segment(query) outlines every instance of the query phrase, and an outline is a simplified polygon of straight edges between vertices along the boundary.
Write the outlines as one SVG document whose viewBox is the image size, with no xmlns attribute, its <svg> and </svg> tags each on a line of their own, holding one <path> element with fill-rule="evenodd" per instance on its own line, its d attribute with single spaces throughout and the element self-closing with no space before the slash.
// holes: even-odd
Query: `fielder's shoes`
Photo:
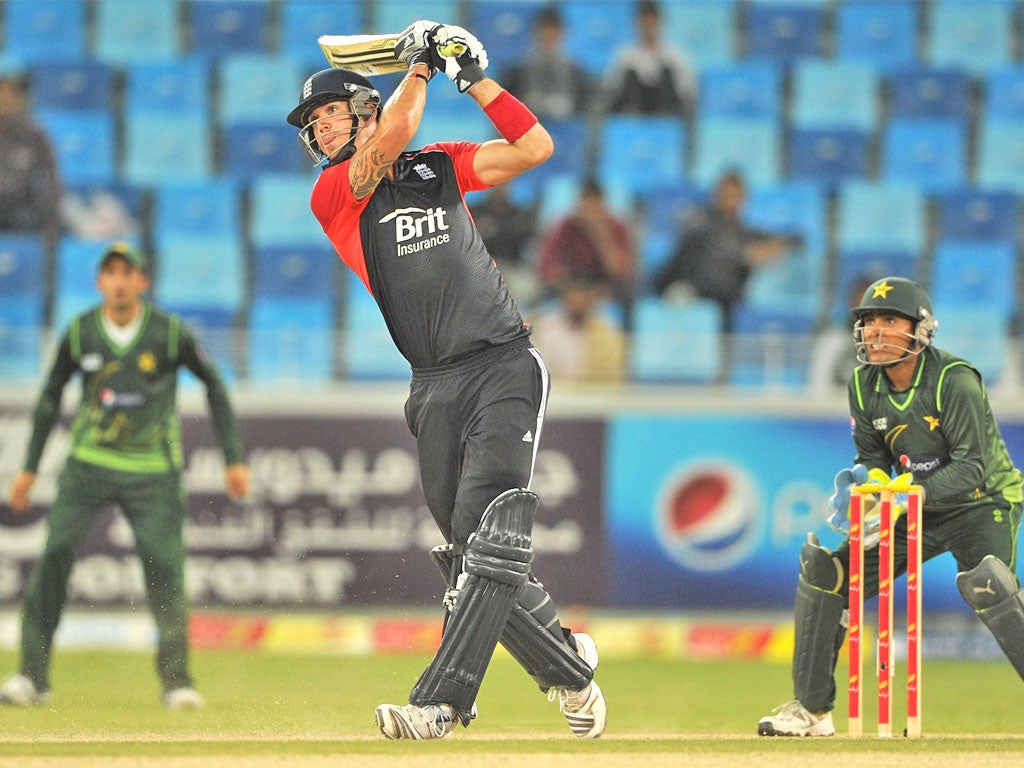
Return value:
<svg viewBox="0 0 1024 768">
<path fill-rule="evenodd" d="M 205 703 L 204 697 L 192 687 L 179 687 L 165 692 L 163 699 L 163 704 L 167 709 L 177 711 L 201 709 Z"/>
<path fill-rule="evenodd" d="M 548 690 L 549 700 L 559 699 L 559 707 L 575 737 L 583 739 L 595 739 L 601 736 L 605 729 L 607 716 L 607 709 L 605 700 L 596 680 L 592 680 L 584 689 L 572 690 L 565 687 L 554 687 Z M 581 633 L 573 633 L 577 653 L 593 670 L 598 666 L 599 658 L 595 642 L 589 635 Z"/>
<path fill-rule="evenodd" d="M 378 728 L 386 738 L 395 740 L 402 739 L 422 740 L 444 738 L 451 734 L 459 720 L 453 708 L 449 704 L 431 705 L 424 707 L 412 705 L 398 705 L 382 704 L 375 709 L 375 717 Z"/>
<path fill-rule="evenodd" d="M 15 674 L 8 678 L 0 688 L 0 704 L 11 706 L 22 707 L 46 704 L 50 699 L 50 691 L 38 691 L 32 680 L 23 674 Z"/>
<path fill-rule="evenodd" d="M 827 712 L 821 715 L 816 715 L 805 708 L 796 698 L 775 708 L 771 714 L 761 719 L 758 726 L 758 735 L 765 736 L 822 736 L 826 737 L 835 735 L 831 712 Z"/>
</svg>

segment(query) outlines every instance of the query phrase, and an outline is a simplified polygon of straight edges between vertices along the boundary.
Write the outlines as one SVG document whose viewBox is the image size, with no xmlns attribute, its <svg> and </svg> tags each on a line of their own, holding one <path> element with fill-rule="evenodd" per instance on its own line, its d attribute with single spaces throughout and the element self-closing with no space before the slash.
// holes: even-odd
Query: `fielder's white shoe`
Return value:
<svg viewBox="0 0 1024 768">
<path fill-rule="evenodd" d="M 573 690 L 562 687 L 554 687 L 548 690 L 549 700 L 559 699 L 559 707 L 575 736 L 582 739 L 595 739 L 601 736 L 605 729 L 607 716 L 607 709 L 603 694 L 594 679 L 584 689 Z M 581 633 L 572 633 L 578 655 L 594 670 L 598 666 L 599 658 L 595 642 L 589 635 Z"/>
<path fill-rule="evenodd" d="M 167 709 L 179 711 L 188 710 L 196 710 L 202 708 L 205 703 L 204 697 L 192 687 L 181 687 L 167 691 L 163 697 L 163 704 Z"/>
<path fill-rule="evenodd" d="M 801 737 L 812 736 L 826 737 L 833 736 L 835 732 L 831 712 L 827 712 L 822 715 L 816 715 L 805 708 L 796 698 L 773 709 L 772 714 L 761 719 L 758 726 L 758 734 L 762 736 L 797 736 Z"/>
<path fill-rule="evenodd" d="M 424 707 L 412 705 L 401 705 L 382 704 L 375 709 L 375 717 L 377 725 L 383 735 L 389 739 L 405 739 L 422 740 L 444 738 L 451 734 L 459 720 L 453 708 L 449 704 L 431 705 Z"/>
<path fill-rule="evenodd" d="M 11 706 L 22 707 L 46 704 L 50 699 L 50 691 L 38 691 L 32 680 L 23 674 L 15 674 L 8 678 L 0 688 L 0 704 Z"/>
</svg>

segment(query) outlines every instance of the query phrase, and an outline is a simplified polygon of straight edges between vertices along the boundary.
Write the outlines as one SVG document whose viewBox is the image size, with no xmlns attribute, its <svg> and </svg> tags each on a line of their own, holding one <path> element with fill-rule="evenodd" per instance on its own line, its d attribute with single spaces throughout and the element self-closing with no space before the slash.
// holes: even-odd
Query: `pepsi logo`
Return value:
<svg viewBox="0 0 1024 768">
<path fill-rule="evenodd" d="M 683 566 L 698 571 L 719 571 L 728 569 L 748 556 L 755 548 L 759 535 L 758 494 L 751 478 L 738 467 L 725 461 L 706 461 L 686 466 L 667 480 L 660 493 L 656 511 L 658 539 L 668 555 Z"/>
</svg>

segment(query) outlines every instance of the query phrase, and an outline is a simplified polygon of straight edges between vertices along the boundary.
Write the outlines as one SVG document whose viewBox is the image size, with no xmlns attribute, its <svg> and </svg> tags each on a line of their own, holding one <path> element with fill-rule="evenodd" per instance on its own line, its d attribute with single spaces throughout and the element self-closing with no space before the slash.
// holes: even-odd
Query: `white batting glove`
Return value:
<svg viewBox="0 0 1024 768">
<path fill-rule="evenodd" d="M 438 70 L 441 63 L 435 48 L 433 34 L 437 30 L 444 27 L 440 24 L 427 20 L 419 20 L 408 26 L 399 36 L 394 49 L 395 57 L 406 64 L 409 69 L 416 63 L 424 63 L 429 69 L 431 78 Z"/>
<path fill-rule="evenodd" d="M 460 92 L 464 92 L 485 77 L 485 70 L 488 64 L 488 59 L 486 51 L 478 39 L 464 28 L 453 25 L 448 25 L 434 31 L 435 49 L 439 55 L 446 75 L 456 86 Z"/>
</svg>

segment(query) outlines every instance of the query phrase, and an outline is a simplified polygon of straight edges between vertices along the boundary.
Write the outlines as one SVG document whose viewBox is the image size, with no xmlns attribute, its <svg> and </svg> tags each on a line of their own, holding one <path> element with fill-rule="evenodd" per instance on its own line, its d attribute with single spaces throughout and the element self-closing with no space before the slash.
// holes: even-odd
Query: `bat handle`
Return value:
<svg viewBox="0 0 1024 768">
<path fill-rule="evenodd" d="M 467 51 L 467 45 L 461 42 L 455 41 L 450 41 L 438 46 L 438 51 L 442 56 L 450 58 L 457 58 Z"/>
</svg>

